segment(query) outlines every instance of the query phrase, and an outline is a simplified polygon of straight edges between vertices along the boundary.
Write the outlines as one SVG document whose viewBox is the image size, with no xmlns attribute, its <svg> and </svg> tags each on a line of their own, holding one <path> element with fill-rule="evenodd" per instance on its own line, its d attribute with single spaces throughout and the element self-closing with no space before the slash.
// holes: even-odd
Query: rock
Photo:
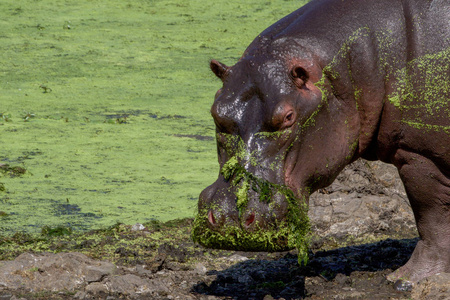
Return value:
<svg viewBox="0 0 450 300">
<path fill-rule="evenodd" d="M 153 272 L 149 270 L 146 269 L 147 266 L 145 265 L 137 265 L 135 268 L 136 273 L 140 276 L 145 277 L 151 277 L 151 276 Z"/>
<path fill-rule="evenodd" d="M 247 257 L 236 254 L 235 254 L 227 258 L 225 258 L 225 259 L 232 262 L 242 262 L 248 260 L 248 258 Z"/>
<path fill-rule="evenodd" d="M 137 223 L 135 224 L 131 227 L 132 232 L 133 231 L 141 231 L 145 229 L 145 226 L 143 224 Z"/>
<path fill-rule="evenodd" d="M 311 195 L 309 210 L 309 215 L 314 233 L 322 237 L 351 236 L 361 236 L 367 233 L 390 233 L 387 231 L 398 232 L 415 232 L 415 220 L 402 183 L 394 166 L 379 162 L 370 162 L 362 160 L 358 160 L 344 169 L 332 185 Z"/>
<path fill-rule="evenodd" d="M 411 291 L 413 287 L 413 283 L 411 281 L 403 280 L 397 280 L 394 284 L 394 288 L 398 291 Z"/>
<path fill-rule="evenodd" d="M 153 294 L 167 294 L 170 292 L 169 288 L 172 284 L 169 279 L 166 280 L 157 278 L 151 280 L 146 278 L 142 278 L 138 276 L 131 274 L 125 274 L 127 275 L 113 276 L 108 278 L 105 283 L 109 293 L 116 293 L 129 296 L 130 298 L 134 298 L 138 295 L 143 296 L 149 296 Z"/>
<path fill-rule="evenodd" d="M 194 270 L 196 274 L 201 275 L 205 275 L 207 272 L 207 268 L 201 263 L 197 263 Z"/>
<path fill-rule="evenodd" d="M 415 285 L 412 290 L 412 299 L 419 300 L 441 300 L 450 299 L 450 273 L 440 273 L 442 274 L 437 274 L 424 279 Z"/>
<path fill-rule="evenodd" d="M 85 299 L 87 297 L 87 293 L 83 291 L 79 291 L 72 297 L 75 299 Z"/>
<path fill-rule="evenodd" d="M 95 261 L 80 253 L 61 253 L 55 254 L 51 253 L 47 253 L 36 255 L 28 253 L 24 253 L 16 258 L 14 261 L 8 261 L 0 266 L 0 287 L 4 286 L 11 290 L 23 289 L 30 292 L 47 291 L 59 291 L 64 290 L 69 291 L 73 291 L 85 286 L 90 282 L 99 281 L 103 276 L 114 274 L 116 267 L 114 264 L 104 261 Z"/>
<path fill-rule="evenodd" d="M 105 283 L 95 282 L 90 284 L 85 288 L 85 292 L 96 295 L 103 293 L 108 293 L 108 289 Z"/>
<path fill-rule="evenodd" d="M 135 294 L 137 290 L 144 294 L 149 293 L 150 291 L 147 286 L 150 286 L 151 284 L 150 280 L 141 278 L 141 277 L 131 274 L 127 274 L 125 275 L 112 277 L 107 279 L 106 285 L 109 291 L 115 293 L 120 293 L 126 295 Z"/>
</svg>

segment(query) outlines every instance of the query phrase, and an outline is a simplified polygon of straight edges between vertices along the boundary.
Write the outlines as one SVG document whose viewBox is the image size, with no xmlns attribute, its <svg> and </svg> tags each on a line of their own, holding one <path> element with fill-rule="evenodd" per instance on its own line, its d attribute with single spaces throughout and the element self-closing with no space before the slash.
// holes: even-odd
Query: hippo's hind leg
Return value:
<svg viewBox="0 0 450 300">
<path fill-rule="evenodd" d="M 388 280 L 395 281 L 400 279 L 413 282 L 417 282 L 422 279 L 431 275 L 441 272 L 450 272 L 450 179 L 429 159 L 418 154 L 404 151 L 399 151 L 396 156 L 400 175 L 405 186 L 410 203 L 415 217 L 420 239 L 409 261 L 403 266 L 388 276 Z"/>
</svg>

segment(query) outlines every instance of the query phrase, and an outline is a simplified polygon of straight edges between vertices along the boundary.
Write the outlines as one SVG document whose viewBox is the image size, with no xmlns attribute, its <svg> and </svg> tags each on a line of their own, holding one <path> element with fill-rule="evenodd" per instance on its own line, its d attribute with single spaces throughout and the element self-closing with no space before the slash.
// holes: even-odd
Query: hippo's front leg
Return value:
<svg viewBox="0 0 450 300">
<path fill-rule="evenodd" d="M 401 280 L 416 282 L 428 276 L 441 272 L 450 272 L 450 180 L 431 160 L 423 156 L 413 153 L 400 150 L 396 156 L 400 175 L 405 186 L 415 217 L 420 237 L 421 238 L 416 247 L 409 261 L 403 266 L 388 276 L 388 279 L 392 281 Z"/>
</svg>

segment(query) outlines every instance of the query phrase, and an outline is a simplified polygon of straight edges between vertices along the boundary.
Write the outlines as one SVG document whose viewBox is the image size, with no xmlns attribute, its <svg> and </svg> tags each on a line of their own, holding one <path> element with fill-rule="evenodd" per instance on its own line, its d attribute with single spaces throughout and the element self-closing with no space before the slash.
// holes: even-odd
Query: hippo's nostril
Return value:
<svg viewBox="0 0 450 300">
<path fill-rule="evenodd" d="M 245 226 L 247 226 L 247 227 L 251 225 L 255 220 L 255 213 L 251 213 L 247 218 L 245 222 Z"/>
<path fill-rule="evenodd" d="M 208 213 L 208 218 L 209 222 L 213 225 L 216 225 L 216 221 L 213 213 L 211 209 Z"/>
</svg>

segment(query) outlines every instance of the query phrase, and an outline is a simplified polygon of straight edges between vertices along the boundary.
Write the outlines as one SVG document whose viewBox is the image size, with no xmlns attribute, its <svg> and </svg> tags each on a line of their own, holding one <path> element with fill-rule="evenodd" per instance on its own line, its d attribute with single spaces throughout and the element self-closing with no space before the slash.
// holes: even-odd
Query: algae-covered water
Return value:
<svg viewBox="0 0 450 300">
<path fill-rule="evenodd" d="M 199 191 L 213 182 L 218 174 L 213 122 L 209 113 L 214 94 L 221 84 L 209 70 L 209 59 L 216 58 L 227 64 L 234 64 L 255 36 L 274 22 L 302 5 L 304 1 L 278 0 L 264 2 L 256 0 L 242 2 L 237 0 L 193 1 L 150 0 L 146 1 L 96 0 L 62 1 L 38 0 L 33 1 L 18 0 L 0 2 L 0 146 L 0 234 L 8 234 L 20 231 L 39 232 L 43 226 L 67 226 L 79 231 L 107 226 L 119 222 L 129 224 L 156 219 L 162 221 L 195 215 Z"/>
</svg>

